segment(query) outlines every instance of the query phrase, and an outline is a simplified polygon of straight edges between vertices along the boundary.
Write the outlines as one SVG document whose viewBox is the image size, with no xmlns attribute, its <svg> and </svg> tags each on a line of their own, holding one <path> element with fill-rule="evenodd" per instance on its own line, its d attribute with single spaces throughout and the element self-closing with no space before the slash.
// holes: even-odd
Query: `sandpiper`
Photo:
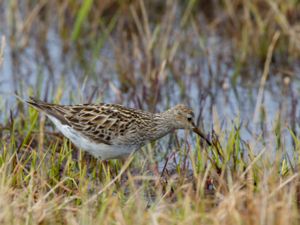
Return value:
<svg viewBox="0 0 300 225">
<path fill-rule="evenodd" d="M 66 105 L 50 104 L 31 97 L 28 103 L 37 109 L 45 113 L 63 135 L 69 139 L 78 147 L 83 150 L 88 152 L 95 157 L 102 160 L 120 158 L 124 158 L 139 149 L 149 141 L 156 140 L 166 135 L 172 131 L 178 129 L 187 129 L 192 130 L 199 135 L 210 145 L 212 144 L 196 126 L 194 122 L 194 114 L 191 109 L 181 104 L 161 113 L 153 113 L 136 109 L 129 108 L 116 104 L 103 104 L 105 103 L 96 104 Z"/>
</svg>

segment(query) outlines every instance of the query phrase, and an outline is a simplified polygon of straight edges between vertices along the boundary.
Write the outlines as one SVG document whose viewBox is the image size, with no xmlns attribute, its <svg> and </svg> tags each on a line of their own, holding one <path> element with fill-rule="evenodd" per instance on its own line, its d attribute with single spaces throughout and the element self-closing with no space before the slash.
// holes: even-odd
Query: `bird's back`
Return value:
<svg viewBox="0 0 300 225">
<path fill-rule="evenodd" d="M 120 152 L 123 148 L 123 152 L 127 154 L 143 145 L 145 141 L 145 131 L 150 124 L 154 114 L 135 109 L 127 108 L 123 106 L 115 104 L 106 104 L 102 103 L 98 104 L 68 105 L 63 105 L 51 104 L 32 98 L 28 103 L 40 110 L 44 111 L 61 132 L 67 137 L 76 145 L 84 150 L 89 151 L 94 155 L 102 150 L 107 152 L 115 150 Z M 115 156 L 118 153 L 114 153 Z"/>
</svg>

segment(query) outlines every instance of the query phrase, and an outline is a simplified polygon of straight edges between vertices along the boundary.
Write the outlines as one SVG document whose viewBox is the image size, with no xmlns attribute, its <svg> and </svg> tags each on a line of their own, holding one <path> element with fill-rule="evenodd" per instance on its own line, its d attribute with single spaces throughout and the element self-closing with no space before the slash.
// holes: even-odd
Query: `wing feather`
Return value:
<svg viewBox="0 0 300 225">
<path fill-rule="evenodd" d="M 142 111 L 126 108 L 120 105 L 99 103 L 98 105 L 91 104 L 77 105 L 64 105 L 50 104 L 34 98 L 30 98 L 29 104 L 42 111 L 58 119 L 62 123 L 72 127 L 86 137 L 97 143 L 103 143 L 109 145 L 113 144 L 115 140 L 127 134 L 132 136 L 135 131 L 132 127 L 139 127 L 139 116 L 142 116 Z"/>
</svg>

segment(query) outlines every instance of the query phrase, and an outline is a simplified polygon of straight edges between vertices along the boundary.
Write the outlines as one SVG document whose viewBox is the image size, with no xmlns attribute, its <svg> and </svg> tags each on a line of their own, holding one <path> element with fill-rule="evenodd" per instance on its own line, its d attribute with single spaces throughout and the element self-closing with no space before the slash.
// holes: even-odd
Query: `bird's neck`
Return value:
<svg viewBox="0 0 300 225">
<path fill-rule="evenodd" d="M 175 129 L 172 122 L 174 119 L 170 114 L 166 112 L 161 112 L 163 113 L 158 113 L 154 114 L 153 121 L 153 126 L 151 130 L 150 128 L 150 134 L 151 140 L 156 140 L 166 135 Z"/>
</svg>

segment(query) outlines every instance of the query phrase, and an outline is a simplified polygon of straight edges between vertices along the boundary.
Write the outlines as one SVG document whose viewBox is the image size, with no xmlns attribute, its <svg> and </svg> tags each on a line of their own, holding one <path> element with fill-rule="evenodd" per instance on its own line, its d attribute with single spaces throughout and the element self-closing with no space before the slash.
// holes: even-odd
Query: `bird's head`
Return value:
<svg viewBox="0 0 300 225">
<path fill-rule="evenodd" d="M 174 118 L 174 120 L 172 120 L 172 123 L 175 129 L 188 129 L 193 131 L 203 138 L 210 146 L 211 144 L 210 142 L 206 137 L 195 124 L 194 120 L 195 122 L 194 114 L 193 110 L 186 106 L 181 104 L 179 104 L 169 110 Z"/>
</svg>

